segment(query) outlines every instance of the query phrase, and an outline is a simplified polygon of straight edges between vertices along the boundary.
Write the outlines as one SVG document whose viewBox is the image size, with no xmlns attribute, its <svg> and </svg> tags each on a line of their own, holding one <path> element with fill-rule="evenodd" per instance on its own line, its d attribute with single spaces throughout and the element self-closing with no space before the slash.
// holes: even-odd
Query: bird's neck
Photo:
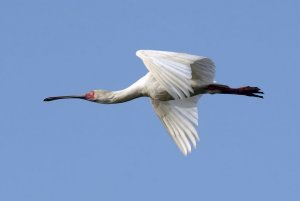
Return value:
<svg viewBox="0 0 300 201">
<path fill-rule="evenodd" d="M 117 91 L 113 91 L 112 94 L 112 103 L 121 103 L 126 102 L 139 97 L 144 96 L 137 90 L 131 89 L 129 86 L 128 88 L 121 90 Z"/>
<path fill-rule="evenodd" d="M 149 78 L 149 74 L 147 74 L 141 78 L 134 83 L 130 86 L 122 90 L 116 91 L 111 92 L 111 98 L 110 103 L 120 103 L 132 100 L 139 97 L 148 96 L 148 95 L 145 88 L 146 88 L 147 82 Z"/>
<path fill-rule="evenodd" d="M 106 96 L 100 100 L 96 101 L 96 102 L 108 104 L 121 103 L 126 102 L 139 97 L 145 96 L 143 92 L 142 94 L 142 89 L 138 86 L 134 84 L 130 86 L 129 87 L 122 90 L 114 91 L 108 91 Z"/>
</svg>

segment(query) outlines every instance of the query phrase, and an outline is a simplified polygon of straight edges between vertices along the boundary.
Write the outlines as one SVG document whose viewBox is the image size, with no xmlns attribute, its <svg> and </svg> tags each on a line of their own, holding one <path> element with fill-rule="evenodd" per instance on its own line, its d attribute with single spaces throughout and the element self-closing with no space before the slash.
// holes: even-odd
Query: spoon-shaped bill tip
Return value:
<svg viewBox="0 0 300 201">
<path fill-rule="evenodd" d="M 44 101 L 49 101 L 56 100 L 52 97 L 48 97 L 43 100 Z"/>
</svg>

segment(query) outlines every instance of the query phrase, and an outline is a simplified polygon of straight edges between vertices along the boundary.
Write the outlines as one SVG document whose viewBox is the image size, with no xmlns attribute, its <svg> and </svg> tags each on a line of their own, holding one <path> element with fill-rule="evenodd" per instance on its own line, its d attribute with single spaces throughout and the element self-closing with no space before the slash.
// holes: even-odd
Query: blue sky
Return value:
<svg viewBox="0 0 300 201">
<path fill-rule="evenodd" d="M 196 200 L 217 201 L 222 200 L 267 201 L 298 200 L 300 187 L 299 133 L 300 127 L 299 95 L 300 9 L 300 1 L 237 1 L 202 1 L 198 0 L 184 1 L 159 0 L 143 1 L 139 0 L 85 1 L 47 0 L 9 1 L 1 0 L 0 5 L 0 87 L 1 91 L 0 118 L 0 200 L 11 201 L 25 201 L 133 200 Z M 43 98 L 55 95 L 80 94 L 93 89 L 104 89 L 115 90 L 125 88 L 148 71 L 134 54 L 137 49 L 152 49 L 184 52 L 207 56 L 215 61 L 217 68 L 216 81 L 236 87 L 248 85 L 261 87 L 265 93 L 265 99 L 224 95 L 208 95 L 201 98 L 199 105 L 200 120 L 198 129 L 201 141 L 191 155 L 184 157 L 174 144 L 156 116 L 148 99 L 142 98 L 127 103 L 115 105 L 102 105 L 76 100 L 43 103 Z"/>
</svg>

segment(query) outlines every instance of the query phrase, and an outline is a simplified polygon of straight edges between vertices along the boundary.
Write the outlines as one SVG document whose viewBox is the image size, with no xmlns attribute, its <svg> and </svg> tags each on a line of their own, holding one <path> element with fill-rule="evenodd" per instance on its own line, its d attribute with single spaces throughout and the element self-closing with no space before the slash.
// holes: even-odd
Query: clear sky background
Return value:
<svg viewBox="0 0 300 201">
<path fill-rule="evenodd" d="M 172 0 L 115 0 L 105 1 L 29 0 L 25 1 L 1 0 L 0 5 L 0 87 L 1 91 L 0 118 L 0 201 L 96 201 L 101 200 L 158 201 L 162 200 L 249 201 L 280 201 L 300 200 L 300 131 L 299 89 L 300 61 L 300 1 L 207 0 L 176 1 Z M 113 90 L 125 88 L 147 72 L 141 61 L 134 55 L 137 49 L 150 49 L 176 51 L 208 56 L 215 61 L 217 68 L 216 81 L 236 87 L 248 85 L 261 87 L 265 93 L 265 99 L 225 95 L 207 95 L 201 98 L 199 105 L 200 120 L 198 129 L 201 141 L 191 155 L 184 157 L 175 145 L 156 116 L 148 99 L 142 98 L 123 104 L 113 105 L 103 105 L 77 100 L 69 100 L 46 103 L 42 101 L 46 96 L 81 94 L 93 89 L 106 89 Z"/>
</svg>

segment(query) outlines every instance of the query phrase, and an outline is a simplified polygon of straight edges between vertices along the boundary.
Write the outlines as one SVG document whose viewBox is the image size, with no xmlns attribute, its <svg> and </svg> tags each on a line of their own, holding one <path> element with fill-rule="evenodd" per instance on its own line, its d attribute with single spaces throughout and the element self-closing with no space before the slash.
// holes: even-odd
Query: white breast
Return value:
<svg viewBox="0 0 300 201">
<path fill-rule="evenodd" d="M 149 72 L 135 83 L 134 84 L 134 85 L 139 86 L 145 96 L 147 96 L 155 100 L 158 100 L 165 101 L 174 99 L 172 97 L 162 85 L 155 79 L 153 75 Z"/>
</svg>

